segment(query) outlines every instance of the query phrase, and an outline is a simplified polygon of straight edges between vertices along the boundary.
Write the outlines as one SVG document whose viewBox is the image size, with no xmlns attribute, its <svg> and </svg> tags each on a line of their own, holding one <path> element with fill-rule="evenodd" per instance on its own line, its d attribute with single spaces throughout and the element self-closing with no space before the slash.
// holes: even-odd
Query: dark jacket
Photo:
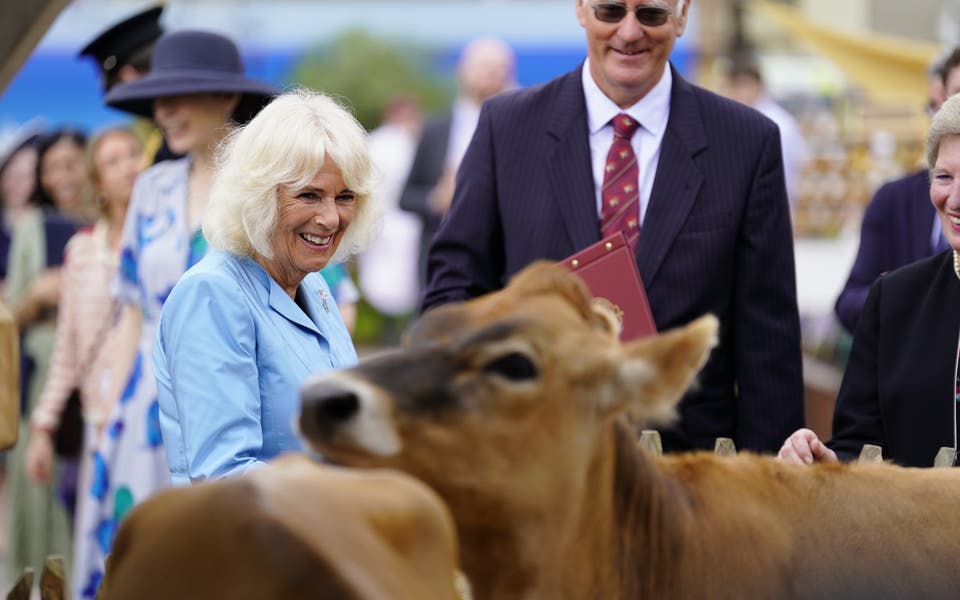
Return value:
<svg viewBox="0 0 960 600">
<path fill-rule="evenodd" d="M 871 285 L 881 275 L 933 254 L 931 239 L 935 210 L 930 200 L 928 171 L 925 169 L 881 186 L 865 210 L 862 222 L 860 243 L 856 259 L 844 288 L 836 301 L 835 312 L 842 325 L 851 333 L 856 329 L 857 320 L 865 302 Z"/>
<path fill-rule="evenodd" d="M 692 85 L 674 71 L 670 113 L 662 144 L 657 173 L 637 249 L 637 262 L 657 327 L 663 331 L 711 312 L 721 320 L 720 342 L 699 377 L 699 387 L 682 399 L 678 427 L 663 432 L 666 449 L 713 447 L 716 436 L 733 437 L 739 448 L 772 452 L 803 422 L 801 355 L 791 226 L 776 124 L 753 110 Z M 424 309 L 445 302 L 461 301 L 502 287 L 509 277 L 536 259 L 559 260 L 600 239 L 580 68 L 543 85 L 502 94 L 484 102 L 473 139 L 459 168 L 453 203 L 431 246 Z"/>
<path fill-rule="evenodd" d="M 408 177 L 399 204 L 401 209 L 416 214 L 420 219 L 423 226 L 421 235 L 418 271 L 420 279 L 419 283 L 421 290 L 426 282 L 426 259 L 431 241 L 443 219 L 430 205 L 429 199 L 430 193 L 437 184 L 444 172 L 452 122 L 452 116 L 447 114 L 429 119 L 425 125 L 420 137 Z"/>
<path fill-rule="evenodd" d="M 874 444 L 883 447 L 883 458 L 907 466 L 931 467 L 940 447 L 954 447 L 956 366 L 960 325 L 960 281 L 954 271 L 952 250 L 912 264 L 879 278 L 871 288 L 856 329 L 851 353 L 838 396 L 833 425 L 833 439 L 827 444 L 846 461 L 857 457 L 864 443 Z"/>
</svg>

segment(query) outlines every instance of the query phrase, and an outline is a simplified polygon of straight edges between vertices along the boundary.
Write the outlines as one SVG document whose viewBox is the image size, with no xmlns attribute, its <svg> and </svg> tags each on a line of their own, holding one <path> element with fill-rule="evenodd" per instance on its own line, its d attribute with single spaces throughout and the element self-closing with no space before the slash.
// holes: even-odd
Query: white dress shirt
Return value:
<svg viewBox="0 0 960 600">
<path fill-rule="evenodd" d="M 458 97 L 454 102 L 451 113 L 451 127 L 446 156 L 446 164 L 453 169 L 458 168 L 472 138 L 479 120 L 480 106 L 462 97 Z"/>
<path fill-rule="evenodd" d="M 594 182 L 597 213 L 599 217 L 602 205 L 602 189 L 605 164 L 614 133 L 611 119 L 621 112 L 626 113 L 639 122 L 640 126 L 633 135 L 631 142 L 638 161 L 639 173 L 638 187 L 640 191 L 639 222 L 643 224 L 657 169 L 662 141 L 668 121 L 672 84 L 672 74 L 669 65 L 660 80 L 640 101 L 625 109 L 619 107 L 603 93 L 590 74 L 590 64 L 587 58 L 582 69 L 582 79 L 586 103 L 591 161 Z"/>
</svg>

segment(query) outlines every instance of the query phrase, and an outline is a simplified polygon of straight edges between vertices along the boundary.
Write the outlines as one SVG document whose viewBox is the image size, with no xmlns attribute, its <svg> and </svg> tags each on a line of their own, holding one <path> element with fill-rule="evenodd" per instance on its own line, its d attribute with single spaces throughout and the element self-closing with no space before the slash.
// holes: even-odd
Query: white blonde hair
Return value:
<svg viewBox="0 0 960 600">
<path fill-rule="evenodd" d="M 372 192 L 375 184 L 375 170 L 366 148 L 365 131 L 353 116 L 334 99 L 322 93 L 304 89 L 297 89 L 277 97 L 246 125 L 231 132 L 222 142 L 217 153 L 217 168 L 203 220 L 203 234 L 210 245 L 236 255 L 253 257 L 256 253 L 268 259 L 275 255 L 271 241 L 277 224 L 279 192 L 282 187 L 301 188 L 309 185 L 328 157 L 340 170 L 344 183 L 356 196 L 356 212 L 331 261 L 343 261 L 364 248 L 375 233 L 382 211 Z"/>
<path fill-rule="evenodd" d="M 956 94 L 946 100 L 934 116 L 928 131 L 927 140 L 927 153 L 928 169 L 934 169 L 939 153 L 941 143 L 944 138 L 960 134 L 960 94 Z"/>
</svg>

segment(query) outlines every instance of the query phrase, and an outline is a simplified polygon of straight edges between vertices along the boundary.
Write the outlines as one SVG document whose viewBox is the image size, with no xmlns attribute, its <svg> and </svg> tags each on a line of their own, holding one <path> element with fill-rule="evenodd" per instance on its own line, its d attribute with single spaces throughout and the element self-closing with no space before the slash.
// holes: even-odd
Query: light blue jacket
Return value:
<svg viewBox="0 0 960 600">
<path fill-rule="evenodd" d="M 310 274 L 301 282 L 298 295 L 304 299 L 306 312 L 254 261 L 214 250 L 182 276 L 163 306 L 153 357 L 153 366 L 157 378 L 161 429 L 168 463 L 175 485 L 241 473 L 287 451 L 302 448 L 291 427 L 299 408 L 298 388 L 313 373 L 352 366 L 357 362 L 356 352 L 328 287 L 320 274 Z"/>
</svg>

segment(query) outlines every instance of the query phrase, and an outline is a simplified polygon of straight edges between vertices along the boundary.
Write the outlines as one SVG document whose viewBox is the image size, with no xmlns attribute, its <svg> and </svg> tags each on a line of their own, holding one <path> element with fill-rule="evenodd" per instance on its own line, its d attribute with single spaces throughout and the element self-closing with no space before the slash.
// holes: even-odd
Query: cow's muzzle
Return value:
<svg viewBox="0 0 960 600">
<path fill-rule="evenodd" d="M 376 388 L 365 382 L 355 380 L 341 372 L 311 379 L 300 389 L 301 409 L 298 425 L 301 435 L 323 452 L 325 447 L 335 446 L 348 447 L 375 455 L 391 455 L 399 450 L 399 439 L 394 429 L 388 404 Z"/>
</svg>

